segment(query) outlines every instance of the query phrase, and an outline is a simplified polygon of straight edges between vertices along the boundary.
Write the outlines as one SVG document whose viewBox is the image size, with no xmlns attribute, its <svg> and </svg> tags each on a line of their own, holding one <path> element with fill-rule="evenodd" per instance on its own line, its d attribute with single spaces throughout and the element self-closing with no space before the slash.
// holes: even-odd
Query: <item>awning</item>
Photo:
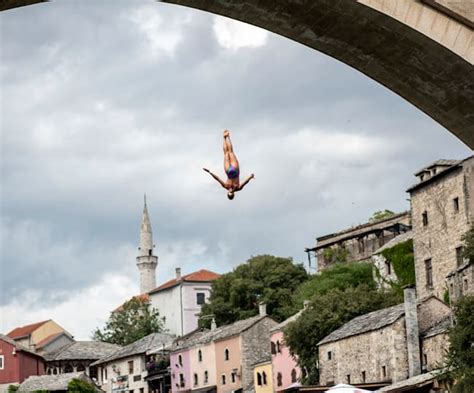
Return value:
<svg viewBox="0 0 474 393">
<path fill-rule="evenodd" d="M 440 373 L 440 370 L 435 370 L 424 374 L 421 374 L 385 387 L 379 390 L 379 392 L 387 392 L 394 393 L 403 392 L 415 388 L 419 388 L 431 384 L 437 384 L 436 376 Z"/>
</svg>

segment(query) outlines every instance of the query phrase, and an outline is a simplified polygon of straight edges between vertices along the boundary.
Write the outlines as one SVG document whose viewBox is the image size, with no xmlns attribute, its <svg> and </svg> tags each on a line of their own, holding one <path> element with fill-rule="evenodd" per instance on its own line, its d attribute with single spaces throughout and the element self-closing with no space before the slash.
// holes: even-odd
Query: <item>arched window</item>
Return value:
<svg viewBox="0 0 474 393">
<path fill-rule="evenodd" d="M 276 354 L 276 346 L 274 342 L 272 340 L 271 342 L 271 354 Z"/>
<path fill-rule="evenodd" d="M 260 386 L 262 385 L 262 376 L 258 371 L 257 373 L 257 385 Z"/>
<path fill-rule="evenodd" d="M 223 385 L 227 384 L 226 383 L 226 377 L 224 373 L 221 377 L 222 386 Z"/>
<path fill-rule="evenodd" d="M 281 372 L 278 372 L 277 377 L 277 386 L 282 386 L 282 376 Z"/>
<path fill-rule="evenodd" d="M 179 355 L 178 358 L 178 362 L 180 366 L 183 366 L 182 357 L 182 355 Z"/>
<path fill-rule="evenodd" d="M 267 385 L 267 376 L 264 370 L 262 373 L 262 379 L 263 385 Z"/>
<path fill-rule="evenodd" d="M 281 348 L 280 343 L 278 340 L 276 343 L 276 349 L 278 353 L 281 353 Z"/>
<path fill-rule="evenodd" d="M 194 386 L 197 386 L 198 384 L 198 377 L 197 373 L 194 373 L 193 378 L 194 376 Z"/>
<path fill-rule="evenodd" d="M 229 354 L 229 350 L 226 348 L 224 352 L 224 358 L 226 361 L 229 360 L 230 356 Z"/>
<path fill-rule="evenodd" d="M 295 369 L 292 369 L 291 374 L 291 382 L 293 383 L 297 382 L 297 373 Z"/>
<path fill-rule="evenodd" d="M 208 373 L 207 369 L 204 373 L 204 383 L 207 384 L 208 382 Z"/>
<path fill-rule="evenodd" d="M 201 362 L 202 360 L 202 352 L 200 349 L 198 352 L 198 361 Z"/>
</svg>

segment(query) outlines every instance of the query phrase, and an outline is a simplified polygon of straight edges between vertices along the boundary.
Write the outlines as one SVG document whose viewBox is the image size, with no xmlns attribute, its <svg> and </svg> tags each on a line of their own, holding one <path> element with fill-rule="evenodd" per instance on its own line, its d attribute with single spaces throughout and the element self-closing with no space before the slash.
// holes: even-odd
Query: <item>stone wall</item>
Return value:
<svg viewBox="0 0 474 393">
<path fill-rule="evenodd" d="M 336 383 L 364 383 L 364 374 L 366 383 L 386 381 L 390 380 L 394 382 L 408 378 L 408 366 L 406 342 L 405 319 L 402 317 L 393 324 L 384 328 L 321 345 L 319 348 L 320 384 Z"/>
<path fill-rule="evenodd" d="M 444 358 L 447 350 L 449 349 L 449 339 L 448 334 L 446 332 L 432 336 L 422 338 L 422 365 L 423 371 L 429 371 L 440 368 L 440 364 L 442 364 Z"/>
<path fill-rule="evenodd" d="M 412 222 L 414 233 L 414 242 L 415 264 L 418 295 L 420 299 L 433 294 L 442 300 L 447 289 L 446 277 L 457 268 L 456 248 L 462 245 L 461 237 L 469 228 L 472 217 L 474 198 L 474 158 L 470 158 L 463 163 L 461 168 L 452 170 L 436 179 L 432 179 L 425 185 L 411 191 Z M 432 270 L 432 286 L 427 282 L 426 261 L 431 260 Z M 428 223 L 424 226 L 423 219 L 423 213 L 427 214 Z M 458 210 L 456 210 L 454 199 L 458 198 Z"/>
<path fill-rule="evenodd" d="M 241 334 L 242 373 L 241 374 L 243 392 L 254 392 L 253 377 L 253 365 L 270 359 L 271 353 L 271 337 L 270 330 L 278 324 L 269 317 L 265 317 L 246 331 Z"/>
<path fill-rule="evenodd" d="M 450 274 L 448 275 L 447 282 L 448 287 L 449 291 L 449 297 L 451 302 L 457 301 L 461 296 L 470 295 L 474 294 L 474 266 L 469 264 L 470 263 L 465 263 Z"/>
</svg>

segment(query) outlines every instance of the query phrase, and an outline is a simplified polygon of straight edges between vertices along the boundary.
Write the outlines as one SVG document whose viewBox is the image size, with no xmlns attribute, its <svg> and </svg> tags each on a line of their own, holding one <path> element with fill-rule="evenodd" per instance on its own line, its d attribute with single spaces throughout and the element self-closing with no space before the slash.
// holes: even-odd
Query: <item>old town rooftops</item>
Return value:
<svg viewBox="0 0 474 393">
<path fill-rule="evenodd" d="M 52 320 L 47 320 L 15 328 L 6 335 L 13 339 L 18 339 L 24 337 L 26 337 L 32 333 L 37 329 L 43 325 Z"/>
<path fill-rule="evenodd" d="M 110 362 L 114 360 L 125 358 L 130 356 L 142 354 L 146 354 L 149 350 L 163 345 L 167 346 L 166 345 L 173 341 L 174 337 L 172 335 L 165 333 L 152 333 L 147 336 L 119 349 L 111 354 L 105 357 L 101 358 L 97 361 L 92 364 L 93 366 L 101 364 Z"/>
<path fill-rule="evenodd" d="M 149 294 L 152 294 L 164 290 L 171 288 L 178 285 L 183 282 L 210 282 L 220 277 L 220 274 L 205 269 L 201 269 L 201 270 L 185 275 L 179 278 L 174 278 L 166 282 L 160 286 L 150 291 Z"/>
<path fill-rule="evenodd" d="M 265 318 L 271 318 L 267 315 L 259 315 L 246 319 L 237 321 L 231 324 L 221 326 L 211 330 L 196 331 L 193 336 L 181 343 L 172 350 L 174 352 L 209 343 L 213 341 L 218 341 L 238 335 L 247 330 Z"/>
<path fill-rule="evenodd" d="M 395 225 L 400 221 L 410 216 L 409 210 L 404 212 L 395 214 L 385 219 L 369 222 L 334 233 L 322 236 L 317 238 L 317 245 L 313 248 L 306 250 L 309 251 L 315 251 L 321 248 L 324 248 L 329 246 L 355 237 L 359 237 L 374 232 L 389 228 Z"/>
<path fill-rule="evenodd" d="M 0 334 L 0 340 L 1 340 L 15 347 L 17 351 L 22 351 L 31 354 L 40 358 L 43 358 L 43 356 L 30 350 L 22 345 L 18 343 L 14 340 L 6 335 L 2 334 Z"/>
<path fill-rule="evenodd" d="M 119 345 L 98 341 L 78 341 L 65 345 L 57 350 L 44 353 L 44 358 L 48 361 L 75 360 L 97 360 L 110 355 L 117 351 L 120 347 Z"/>
<path fill-rule="evenodd" d="M 86 381 L 95 386 L 92 380 L 83 372 L 72 372 L 63 374 L 53 375 L 31 376 L 22 383 L 19 387 L 19 392 L 49 391 L 67 391 L 69 382 L 73 379 L 78 379 Z M 102 391 L 97 388 L 96 387 L 97 392 Z"/>
</svg>

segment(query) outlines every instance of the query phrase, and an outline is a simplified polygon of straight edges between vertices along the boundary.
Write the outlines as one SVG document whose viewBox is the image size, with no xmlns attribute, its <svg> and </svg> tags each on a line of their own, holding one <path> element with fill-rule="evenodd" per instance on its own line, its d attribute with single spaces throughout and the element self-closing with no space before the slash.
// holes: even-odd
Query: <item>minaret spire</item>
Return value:
<svg viewBox="0 0 474 393">
<path fill-rule="evenodd" d="M 156 280 L 155 273 L 158 262 L 158 257 L 153 254 L 154 245 L 153 242 L 152 229 L 147 206 L 146 197 L 146 193 L 144 196 L 144 205 L 141 225 L 139 246 L 138 248 L 139 252 L 137 258 L 137 265 L 140 272 L 140 293 L 147 293 L 156 287 Z"/>
</svg>

